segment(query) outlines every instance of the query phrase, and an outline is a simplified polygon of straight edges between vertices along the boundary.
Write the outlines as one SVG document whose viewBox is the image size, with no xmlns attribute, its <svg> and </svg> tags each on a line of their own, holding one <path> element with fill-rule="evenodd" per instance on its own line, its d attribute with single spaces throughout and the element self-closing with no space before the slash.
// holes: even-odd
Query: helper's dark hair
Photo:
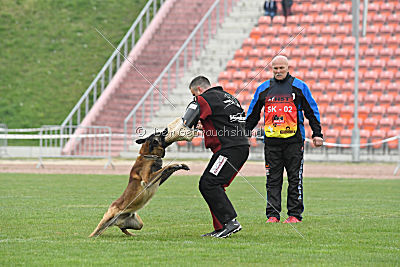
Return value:
<svg viewBox="0 0 400 267">
<path fill-rule="evenodd" d="M 204 89 L 207 89 L 212 86 L 211 85 L 210 81 L 205 77 L 203 76 L 198 76 L 192 80 L 189 86 L 189 88 L 195 88 L 200 87 Z"/>
</svg>

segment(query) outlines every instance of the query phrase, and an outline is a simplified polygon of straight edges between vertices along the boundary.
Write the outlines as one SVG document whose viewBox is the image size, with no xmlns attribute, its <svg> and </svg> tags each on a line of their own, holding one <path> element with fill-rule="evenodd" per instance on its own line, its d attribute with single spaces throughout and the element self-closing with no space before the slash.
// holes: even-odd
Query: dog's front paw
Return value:
<svg viewBox="0 0 400 267">
<path fill-rule="evenodd" d="M 185 164 L 180 164 L 180 169 L 187 170 L 187 171 L 191 169 Z"/>
</svg>

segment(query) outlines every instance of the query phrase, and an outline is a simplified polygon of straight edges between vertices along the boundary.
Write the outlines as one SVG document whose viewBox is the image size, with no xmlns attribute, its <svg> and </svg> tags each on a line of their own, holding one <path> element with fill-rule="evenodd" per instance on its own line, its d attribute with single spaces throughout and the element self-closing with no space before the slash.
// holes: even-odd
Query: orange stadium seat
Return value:
<svg viewBox="0 0 400 267">
<path fill-rule="evenodd" d="M 399 149 L 399 139 L 395 139 L 391 141 L 388 141 L 388 148 L 391 150 L 395 150 Z M 387 138 L 395 137 L 400 135 L 400 131 L 398 130 L 391 130 L 387 132 Z"/>
<path fill-rule="evenodd" d="M 395 83 L 392 83 L 387 85 L 387 94 L 391 95 L 390 96 L 394 98 L 394 97 L 400 93 L 400 85 Z"/>
<path fill-rule="evenodd" d="M 376 130 L 378 126 L 378 119 L 376 118 L 367 118 L 363 121 L 362 128 L 369 131 L 371 131 Z"/>
<path fill-rule="evenodd" d="M 338 94 L 338 93 L 340 89 L 340 84 L 335 82 L 331 83 L 328 83 L 326 86 L 326 94 L 327 94 L 333 97 Z"/>
<path fill-rule="evenodd" d="M 321 50 L 325 48 L 326 48 L 328 38 L 323 36 L 321 36 L 316 38 L 315 37 L 313 44 L 313 48 Z"/>
<path fill-rule="evenodd" d="M 379 97 L 383 94 L 386 93 L 387 85 L 388 84 L 383 82 L 379 81 L 381 82 L 376 83 L 371 86 L 371 93 L 377 95 L 379 99 Z"/>
<path fill-rule="evenodd" d="M 332 119 L 328 117 L 322 117 L 320 120 L 322 129 L 329 129 L 332 123 Z"/>
<path fill-rule="evenodd" d="M 370 139 L 371 134 L 369 130 L 361 129 L 360 132 L 360 143 L 361 145 L 363 144 L 367 144 L 369 141 L 369 137 Z M 360 148 L 364 147 L 366 146 L 361 146 L 362 147 Z"/>
<path fill-rule="evenodd" d="M 271 20 L 269 16 L 261 16 L 258 21 L 258 26 L 261 28 L 267 28 L 271 27 Z"/>
<path fill-rule="evenodd" d="M 325 92 L 326 85 L 321 83 L 315 83 L 314 85 L 310 87 L 310 88 L 312 92 L 312 94 L 314 98 L 318 98 L 319 96 L 323 94 L 324 90 Z"/>
<path fill-rule="evenodd" d="M 394 119 L 392 118 L 381 118 L 379 121 L 379 129 L 386 131 L 390 131 L 392 128 L 394 124 Z"/>
<path fill-rule="evenodd" d="M 300 24 L 301 26 L 306 28 L 306 27 L 310 26 L 313 22 L 314 20 L 314 16 L 310 15 L 304 15 L 300 17 Z"/>
<path fill-rule="evenodd" d="M 251 31 L 250 34 L 250 38 L 257 40 L 257 39 L 261 38 L 262 34 L 262 29 L 258 27 L 254 27 Z"/>
<path fill-rule="evenodd" d="M 324 70 L 326 66 L 326 60 L 322 59 L 317 59 L 319 60 L 315 60 L 312 65 L 313 70 L 317 71 L 319 72 Z"/>
<path fill-rule="evenodd" d="M 304 80 L 309 82 L 318 80 L 319 74 L 317 71 L 306 71 L 304 74 Z"/>
<path fill-rule="evenodd" d="M 248 59 L 251 60 L 255 61 L 259 59 L 262 59 L 262 50 L 260 49 L 251 49 L 253 50 L 249 50 L 248 55 Z"/>
<path fill-rule="evenodd" d="M 349 82 L 342 84 L 340 88 L 340 93 L 347 96 L 347 97 L 353 94 L 353 91 L 354 87 L 353 83 Z"/>
<path fill-rule="evenodd" d="M 328 45 L 330 49 L 336 50 L 340 48 L 342 41 L 343 38 L 337 37 L 332 37 L 328 39 Z M 325 28 L 324 31 L 325 33 Z"/>
<path fill-rule="evenodd" d="M 262 38 L 274 38 L 277 34 L 277 29 L 273 27 L 263 27 L 262 30 Z"/>
<path fill-rule="evenodd" d="M 375 149 L 379 149 L 383 147 L 383 142 L 386 137 L 386 131 L 382 130 L 377 130 L 375 129 L 371 131 L 371 140 L 370 138 L 371 143 L 376 143 L 371 146 Z"/>
<path fill-rule="evenodd" d="M 347 58 L 349 54 L 349 50 L 347 49 L 343 49 L 344 48 L 340 49 L 336 49 L 334 54 L 336 59 L 340 59 L 343 60 L 347 59 Z"/>
<path fill-rule="evenodd" d="M 333 96 L 333 98 L 335 105 L 338 109 L 346 104 L 346 103 L 348 99 L 347 95 L 343 94 L 340 93 L 340 91 L 336 91 L 339 93 L 337 95 Z"/>
<path fill-rule="evenodd" d="M 314 37 L 300 37 L 297 42 L 297 44 L 298 44 L 300 48 L 310 48 L 312 43 L 313 43 Z"/>
<path fill-rule="evenodd" d="M 367 93 L 368 95 L 368 93 L 371 88 L 371 84 L 369 83 L 361 82 L 358 87 L 359 91 L 359 95 L 361 96 L 365 96 Z"/>
<path fill-rule="evenodd" d="M 224 84 L 229 83 L 232 77 L 232 72 L 224 71 L 220 73 L 218 77 L 218 82 L 222 84 Z"/>
<path fill-rule="evenodd" d="M 235 60 L 229 60 L 227 64 L 226 69 L 228 71 L 235 71 L 239 70 L 240 65 L 241 61 Z"/>
<path fill-rule="evenodd" d="M 393 76 L 393 72 L 389 71 L 382 71 L 379 75 L 379 81 L 380 83 L 385 85 L 385 89 L 387 85 L 395 81 L 391 79 L 395 78 Z"/>
<path fill-rule="evenodd" d="M 325 25 L 329 23 L 328 22 L 329 17 L 324 15 L 323 15 L 322 15 L 315 14 L 311 16 L 314 16 L 313 25 L 318 25 L 316 26 L 322 27 L 327 26 Z"/>
<path fill-rule="evenodd" d="M 334 25 L 338 26 L 342 24 L 343 20 L 343 16 L 341 15 L 335 14 L 337 15 L 328 15 L 330 16 L 323 15 L 329 18 L 328 20 L 330 25 Z"/>
<path fill-rule="evenodd" d="M 270 43 L 270 47 L 273 49 L 277 49 L 280 50 L 282 48 L 287 46 L 289 40 L 285 37 L 275 37 L 277 38 L 273 38 Z"/>
<path fill-rule="evenodd" d="M 396 34 L 396 35 L 388 37 L 386 41 L 386 46 L 395 50 L 395 56 L 396 54 L 398 55 L 399 53 L 396 53 L 397 50 L 395 49 L 399 49 L 398 46 L 398 45 L 400 42 L 400 37 L 398 35 L 399 33 Z"/>
<path fill-rule="evenodd" d="M 318 104 L 322 106 L 326 106 L 330 105 L 331 101 L 332 101 L 332 97 L 329 95 L 325 95 L 327 94 L 323 95 L 322 95 L 318 97 Z"/>
<path fill-rule="evenodd" d="M 253 83 L 258 83 L 259 81 L 259 76 L 260 78 L 259 71 L 261 70 L 256 71 L 258 70 L 254 71 L 251 71 L 247 73 L 247 82 L 253 81 Z"/>
<path fill-rule="evenodd" d="M 379 11 L 381 15 L 385 16 L 386 17 L 392 15 L 392 12 L 395 11 L 395 7 L 394 3 L 390 2 L 384 2 L 386 3 L 381 3 Z"/>
<path fill-rule="evenodd" d="M 395 26 L 399 25 L 400 23 L 400 13 L 392 13 L 394 14 L 390 14 L 387 18 L 387 21 L 388 25 Z"/>
<path fill-rule="evenodd" d="M 324 116 L 330 118 L 334 121 L 338 116 L 339 111 L 337 106 L 335 105 L 330 105 L 326 107 L 324 114 Z"/>
<path fill-rule="evenodd" d="M 328 71 L 324 72 L 321 72 L 319 75 L 319 79 L 318 79 L 320 83 L 323 83 L 327 85 L 328 84 L 332 82 L 333 76 L 332 72 Z"/>
<path fill-rule="evenodd" d="M 289 16 L 287 19 L 287 23 L 286 21 L 287 26 L 293 26 L 297 27 L 299 25 L 300 17 L 298 16 Z"/>
<path fill-rule="evenodd" d="M 377 58 L 378 54 L 378 50 L 377 50 L 373 48 L 369 48 L 365 50 L 362 56 L 366 59 L 376 60 L 375 59 Z"/>
<path fill-rule="evenodd" d="M 236 49 L 234 56 L 234 60 L 242 61 L 242 60 L 246 59 L 248 51 L 249 50 L 238 49 L 237 51 Z"/>
<path fill-rule="evenodd" d="M 242 71 L 237 71 L 233 73 L 232 78 L 233 82 L 238 84 L 239 85 L 245 81 L 246 79 L 246 72 Z"/>
<path fill-rule="evenodd" d="M 343 38 L 347 36 L 350 36 L 352 32 L 352 28 L 348 25 L 341 25 L 337 27 L 335 33 L 336 36 L 339 37 Z"/>
<path fill-rule="evenodd" d="M 267 48 L 269 45 L 271 38 L 264 37 L 259 39 L 258 39 L 255 44 L 255 47 L 258 49 L 267 49 Z"/>
<path fill-rule="evenodd" d="M 344 71 L 337 71 L 339 72 L 335 72 L 334 77 L 335 82 L 341 84 L 343 84 L 347 82 L 348 76 L 348 72 Z"/>
<path fill-rule="evenodd" d="M 379 35 L 380 33 L 380 37 L 384 38 L 388 38 L 389 37 L 394 33 L 395 29 L 392 25 L 382 25 L 380 28 Z"/>
<path fill-rule="evenodd" d="M 386 47 L 382 49 L 381 48 L 378 54 L 380 59 L 385 60 L 386 63 L 394 54 L 394 49 L 389 47 Z"/>
<path fill-rule="evenodd" d="M 384 47 L 386 44 L 387 36 L 376 36 L 376 37 L 372 39 L 372 48 L 378 50 L 378 53 L 380 49 L 384 48 Z"/>
<path fill-rule="evenodd" d="M 251 71 L 252 71 L 254 67 L 254 62 L 256 61 L 250 60 L 243 60 L 242 62 L 241 60 L 240 66 L 240 70 L 245 72 L 246 74 Z M 253 51 L 252 49 L 251 51 Z"/>
<path fill-rule="evenodd" d="M 203 141 L 203 138 L 198 136 L 197 136 L 193 138 L 191 142 L 191 144 L 195 147 L 200 147 Z"/>
<path fill-rule="evenodd" d="M 386 65 L 386 70 L 390 71 L 394 73 L 399 71 L 400 69 L 400 59 L 392 59 L 388 61 Z"/>
<path fill-rule="evenodd" d="M 238 84 L 236 83 L 231 82 L 226 84 L 224 89 L 226 89 L 224 90 L 231 94 L 234 94 L 238 88 Z"/>
<path fill-rule="evenodd" d="M 378 78 L 378 72 L 374 70 L 372 70 L 365 72 L 365 74 L 363 76 L 363 81 L 367 83 L 375 83 Z"/>
<path fill-rule="evenodd" d="M 322 8 L 322 12 L 326 14 L 334 14 L 336 10 L 337 6 L 337 4 L 335 3 L 323 3 Z"/>
<path fill-rule="evenodd" d="M 267 57 L 263 60 L 259 60 L 255 61 L 254 66 L 254 67 L 256 71 L 260 71 L 264 69 L 269 62 L 270 60 L 268 59 L 272 57 Z M 268 66 L 267 69 L 269 68 Z"/>
<path fill-rule="evenodd" d="M 345 118 L 339 117 L 337 118 L 332 121 L 332 125 L 334 129 L 336 129 L 340 131 L 345 129 L 347 125 L 347 121 L 349 121 Z"/>
<path fill-rule="evenodd" d="M 388 94 L 382 94 L 379 98 L 379 105 L 385 107 L 385 108 L 391 106 L 393 100 L 393 96 L 392 96 Z"/>
<path fill-rule="evenodd" d="M 358 109 L 358 116 L 359 118 L 364 120 L 365 119 L 368 117 L 371 111 L 371 107 L 370 106 L 362 105 L 364 106 L 359 106 Z"/>
<path fill-rule="evenodd" d="M 371 116 L 375 118 L 381 119 L 384 115 L 386 111 L 386 107 L 384 106 L 373 106 L 371 110 Z"/>
<path fill-rule="evenodd" d="M 314 26 L 309 26 L 304 28 L 303 33 L 305 35 L 308 37 L 316 37 L 320 34 L 321 28 L 318 26 L 312 25 Z"/>
<path fill-rule="evenodd" d="M 349 119 L 348 118 L 347 125 L 347 129 L 353 129 L 354 127 L 354 119 L 353 117 Z M 358 118 L 358 127 L 361 128 L 363 121 L 363 119 L 362 118 Z"/>
<path fill-rule="evenodd" d="M 379 9 L 379 4 L 375 2 L 371 3 L 368 3 L 368 15 L 374 16 L 374 15 L 378 13 Z"/>
<path fill-rule="evenodd" d="M 271 48 L 267 49 L 262 49 L 262 59 L 268 63 L 267 59 L 268 59 L 272 60 L 277 54 L 278 51 L 273 50 L 275 49 L 270 49 Z"/>
<path fill-rule="evenodd" d="M 344 15 L 351 14 L 351 3 L 342 3 L 338 5 L 336 10 L 336 14 L 340 15 Z"/>
<path fill-rule="evenodd" d="M 345 36 L 347 37 L 343 38 L 342 44 L 342 48 L 349 49 L 354 49 L 355 45 L 355 38 L 352 36 Z"/>
<path fill-rule="evenodd" d="M 285 23 L 285 18 L 282 16 L 276 16 L 275 18 L 274 16 L 273 22 L 274 26 L 280 26 L 282 27 Z"/>
<path fill-rule="evenodd" d="M 333 143 L 333 144 L 337 143 L 337 142 L 339 135 L 340 129 L 336 129 L 330 129 L 324 130 L 323 135 L 324 133 L 324 141 L 328 143 Z M 331 148 L 334 146 L 328 145 L 325 147 Z"/>
<path fill-rule="evenodd" d="M 328 60 L 327 61 L 328 64 L 333 57 L 334 52 L 330 49 L 323 49 L 322 51 L 321 49 L 320 55 L 320 59 Z"/>
<path fill-rule="evenodd" d="M 255 39 L 250 38 L 246 38 L 243 42 L 242 47 L 243 50 L 252 50 L 255 46 Z"/>
<path fill-rule="evenodd" d="M 308 7 L 308 12 L 306 13 L 312 15 L 316 15 L 320 14 L 324 3 L 320 3 L 316 2 L 318 3 L 314 3 Z"/>
<path fill-rule="evenodd" d="M 340 117 L 347 119 L 347 120 L 353 117 L 354 110 L 353 106 L 347 105 L 349 106 L 344 106 L 340 108 Z"/>
<path fill-rule="evenodd" d="M 304 55 L 304 51 L 301 49 L 294 49 L 291 53 L 291 59 L 301 60 Z"/>
<path fill-rule="evenodd" d="M 369 68 L 371 63 L 370 61 L 365 59 L 361 59 L 360 61 L 359 59 L 359 71 L 363 73 L 366 73 L 364 72 L 368 71 Z"/>
<path fill-rule="evenodd" d="M 376 25 L 384 25 L 386 21 L 386 17 L 388 17 L 381 14 L 375 14 L 372 16 L 372 20 L 375 26 Z"/>
<path fill-rule="evenodd" d="M 351 144 L 352 136 L 352 131 L 350 129 L 346 129 L 342 131 L 341 131 L 339 136 L 340 144 L 344 144 L 349 145 Z"/>
</svg>

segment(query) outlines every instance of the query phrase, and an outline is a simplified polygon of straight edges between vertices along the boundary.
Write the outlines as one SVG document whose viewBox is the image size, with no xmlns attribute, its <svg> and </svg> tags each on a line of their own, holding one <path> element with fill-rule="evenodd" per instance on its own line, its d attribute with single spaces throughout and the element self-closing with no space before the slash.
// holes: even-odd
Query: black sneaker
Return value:
<svg viewBox="0 0 400 267">
<path fill-rule="evenodd" d="M 239 222 L 235 219 L 232 220 L 225 224 L 222 230 L 214 235 L 212 236 L 215 237 L 220 238 L 224 238 L 228 237 L 232 234 L 237 232 L 241 230 L 242 228 Z"/>
<path fill-rule="evenodd" d="M 218 230 L 215 230 L 211 232 L 201 235 L 202 237 L 213 236 L 222 230 L 222 229 Z"/>
</svg>

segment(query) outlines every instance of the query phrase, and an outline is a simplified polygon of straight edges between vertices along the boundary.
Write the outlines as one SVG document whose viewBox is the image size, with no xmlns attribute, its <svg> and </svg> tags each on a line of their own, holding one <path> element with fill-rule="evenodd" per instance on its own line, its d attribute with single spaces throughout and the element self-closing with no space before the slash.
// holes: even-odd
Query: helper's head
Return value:
<svg viewBox="0 0 400 267">
<path fill-rule="evenodd" d="M 202 76 L 198 76 L 192 80 L 189 86 L 189 88 L 193 96 L 197 96 L 202 94 L 205 91 L 211 87 L 211 83 L 210 82 L 206 77 Z"/>
<path fill-rule="evenodd" d="M 281 55 L 277 55 L 271 62 L 273 74 L 275 79 L 277 80 L 281 80 L 285 79 L 288 73 L 288 61 L 287 57 Z"/>
</svg>

